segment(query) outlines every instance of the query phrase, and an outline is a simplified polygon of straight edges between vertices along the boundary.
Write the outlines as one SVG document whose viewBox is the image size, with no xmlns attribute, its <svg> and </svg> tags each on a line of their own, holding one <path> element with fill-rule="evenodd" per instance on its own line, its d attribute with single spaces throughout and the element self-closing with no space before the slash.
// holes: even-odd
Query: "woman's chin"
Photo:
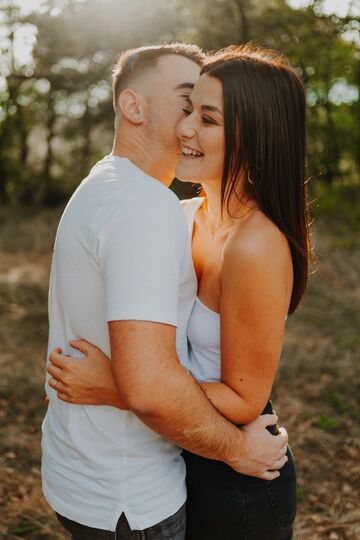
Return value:
<svg viewBox="0 0 360 540">
<path fill-rule="evenodd" d="M 185 183 L 199 183 L 199 180 L 194 178 L 188 178 L 183 176 L 185 175 L 179 176 L 176 174 L 175 176 L 178 181 Z"/>
<path fill-rule="evenodd" d="M 193 174 L 192 175 L 190 170 L 186 170 L 185 167 L 179 166 L 175 168 L 175 175 L 178 180 L 182 182 L 188 182 L 199 183 L 199 178 Z"/>
</svg>

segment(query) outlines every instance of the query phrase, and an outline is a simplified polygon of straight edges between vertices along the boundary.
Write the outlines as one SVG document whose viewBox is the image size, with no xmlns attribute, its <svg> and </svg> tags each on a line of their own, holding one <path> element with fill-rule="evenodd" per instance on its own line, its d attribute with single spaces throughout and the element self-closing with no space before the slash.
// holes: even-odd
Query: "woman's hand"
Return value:
<svg viewBox="0 0 360 540">
<path fill-rule="evenodd" d="M 49 384 L 57 393 L 57 397 L 63 401 L 74 404 L 101 405 L 108 405 L 123 409 L 125 408 L 118 394 L 112 375 L 110 360 L 99 348 L 84 340 L 69 342 L 72 347 L 82 352 L 86 356 L 83 358 L 76 358 L 62 354 L 62 350 L 59 348 L 54 349 L 49 356 L 50 363 L 47 370 L 50 375 Z"/>
</svg>

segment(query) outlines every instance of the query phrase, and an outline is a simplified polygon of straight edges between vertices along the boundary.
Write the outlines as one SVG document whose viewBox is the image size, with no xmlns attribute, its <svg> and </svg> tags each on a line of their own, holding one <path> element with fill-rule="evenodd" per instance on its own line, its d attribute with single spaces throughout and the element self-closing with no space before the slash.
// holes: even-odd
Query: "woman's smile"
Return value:
<svg viewBox="0 0 360 540">
<path fill-rule="evenodd" d="M 195 158 L 199 158 L 204 157 L 204 153 L 199 150 L 192 148 L 193 147 L 183 145 L 181 151 L 182 156 L 186 158 L 190 158 L 194 159 Z"/>
<path fill-rule="evenodd" d="M 221 83 L 216 79 L 203 74 L 196 83 L 193 90 L 187 99 L 187 107 L 183 109 L 185 115 L 178 126 L 177 131 L 181 146 L 181 155 L 176 170 L 176 175 L 179 180 L 201 182 L 216 179 L 219 183 L 221 182 L 224 157 L 224 146 L 225 138 L 223 120 L 223 95 Z"/>
</svg>

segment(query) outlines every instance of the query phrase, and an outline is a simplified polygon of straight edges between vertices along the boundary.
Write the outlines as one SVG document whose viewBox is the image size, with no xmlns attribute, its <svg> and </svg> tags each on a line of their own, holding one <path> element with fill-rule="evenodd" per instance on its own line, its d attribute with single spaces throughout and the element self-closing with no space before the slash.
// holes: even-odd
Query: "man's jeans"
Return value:
<svg viewBox="0 0 360 540">
<path fill-rule="evenodd" d="M 185 536 L 186 518 L 185 504 L 174 514 L 161 522 L 153 526 L 143 530 L 131 530 L 124 514 L 120 518 L 117 524 L 116 531 L 113 532 L 89 527 L 70 520 L 56 513 L 58 519 L 61 524 L 71 535 L 71 540 L 184 540 Z"/>
</svg>

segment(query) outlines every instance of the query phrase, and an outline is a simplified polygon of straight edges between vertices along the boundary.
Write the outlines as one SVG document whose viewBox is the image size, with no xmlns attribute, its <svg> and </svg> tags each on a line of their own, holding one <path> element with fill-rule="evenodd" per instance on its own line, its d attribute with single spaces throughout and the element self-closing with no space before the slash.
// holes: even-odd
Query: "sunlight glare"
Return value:
<svg viewBox="0 0 360 540">
<path fill-rule="evenodd" d="M 335 14 L 339 17 L 344 17 L 348 15 L 349 9 L 351 5 L 351 14 L 354 16 L 360 16 L 360 3 L 354 2 L 351 0 L 324 0 L 321 11 L 327 15 Z M 287 0 L 288 5 L 292 7 L 297 9 L 304 8 L 309 6 L 314 2 L 311 0 Z"/>
</svg>

